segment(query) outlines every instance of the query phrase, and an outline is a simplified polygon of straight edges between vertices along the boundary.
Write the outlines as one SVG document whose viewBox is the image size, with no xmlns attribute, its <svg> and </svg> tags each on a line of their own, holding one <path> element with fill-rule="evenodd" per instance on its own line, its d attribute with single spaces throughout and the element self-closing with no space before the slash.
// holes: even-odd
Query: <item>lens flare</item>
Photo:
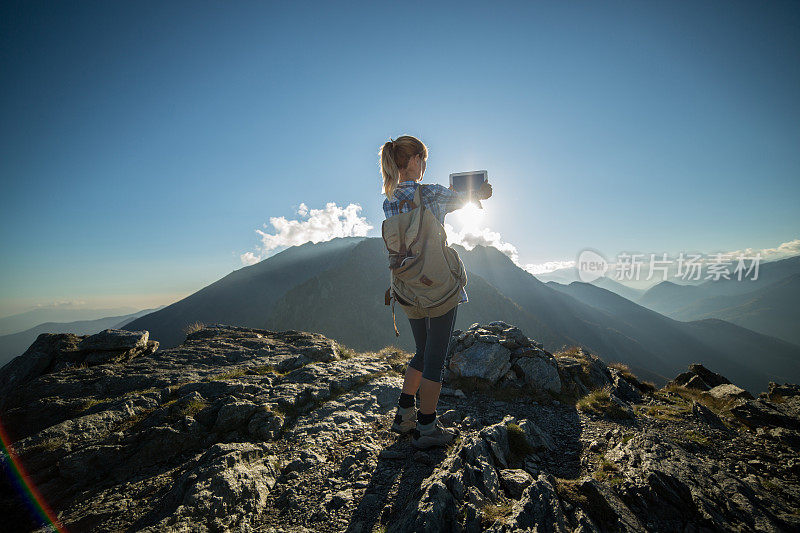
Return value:
<svg viewBox="0 0 800 533">
<path fill-rule="evenodd" d="M 1 422 L 0 423 L 0 460 L 8 473 L 20 496 L 34 512 L 42 525 L 51 531 L 61 533 L 67 532 L 54 512 L 48 505 L 38 490 L 10 445 L 10 440 Z"/>
</svg>

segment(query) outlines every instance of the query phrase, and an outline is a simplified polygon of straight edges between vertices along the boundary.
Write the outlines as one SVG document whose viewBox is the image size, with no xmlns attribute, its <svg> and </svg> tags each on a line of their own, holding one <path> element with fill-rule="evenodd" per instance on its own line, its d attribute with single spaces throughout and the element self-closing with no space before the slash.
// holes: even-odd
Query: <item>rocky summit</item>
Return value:
<svg viewBox="0 0 800 533">
<path fill-rule="evenodd" d="M 272 331 L 217 324 L 194 329 L 178 347 L 160 350 L 147 331 L 106 330 L 96 335 L 41 334 L 25 353 L 0 370 L 0 416 L 10 454 L 23 466 L 41 498 L 68 531 L 398 531 L 800 531 L 800 387 L 771 383 L 767 392 L 746 391 L 702 364 L 695 364 L 661 389 L 639 380 L 624 365 L 605 362 L 578 346 L 555 354 L 511 324 L 493 322 L 453 333 L 438 411 L 443 424 L 458 429 L 458 438 L 447 447 L 416 451 L 408 438 L 389 431 L 410 353 L 391 348 L 359 354 L 321 335 L 295 331 Z M 4 531 L 48 530 L 34 521 L 12 479 L 5 478 L 0 485 Z"/>
</svg>

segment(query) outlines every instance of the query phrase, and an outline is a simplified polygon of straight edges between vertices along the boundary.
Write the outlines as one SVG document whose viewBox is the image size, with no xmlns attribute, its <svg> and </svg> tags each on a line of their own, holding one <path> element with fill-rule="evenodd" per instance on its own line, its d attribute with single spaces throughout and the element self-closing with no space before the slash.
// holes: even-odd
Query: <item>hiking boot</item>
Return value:
<svg viewBox="0 0 800 533">
<path fill-rule="evenodd" d="M 406 434 L 415 429 L 417 420 L 416 409 L 413 407 L 406 408 L 398 407 L 395 416 L 394 421 L 390 429 L 400 434 Z"/>
<path fill-rule="evenodd" d="M 446 446 L 452 442 L 457 434 L 457 430 L 445 428 L 437 416 L 435 421 L 429 424 L 423 425 L 418 423 L 414 429 L 411 443 L 415 448 L 424 449 L 436 446 Z"/>
</svg>

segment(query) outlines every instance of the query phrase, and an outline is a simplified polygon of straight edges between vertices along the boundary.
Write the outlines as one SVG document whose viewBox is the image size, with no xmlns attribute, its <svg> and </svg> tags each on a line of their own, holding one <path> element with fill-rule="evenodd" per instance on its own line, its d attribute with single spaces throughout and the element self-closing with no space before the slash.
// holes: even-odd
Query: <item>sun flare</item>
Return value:
<svg viewBox="0 0 800 533">
<path fill-rule="evenodd" d="M 480 228 L 485 216 L 485 211 L 473 203 L 469 203 L 469 204 L 453 213 L 457 227 L 467 230 L 476 230 Z"/>
</svg>

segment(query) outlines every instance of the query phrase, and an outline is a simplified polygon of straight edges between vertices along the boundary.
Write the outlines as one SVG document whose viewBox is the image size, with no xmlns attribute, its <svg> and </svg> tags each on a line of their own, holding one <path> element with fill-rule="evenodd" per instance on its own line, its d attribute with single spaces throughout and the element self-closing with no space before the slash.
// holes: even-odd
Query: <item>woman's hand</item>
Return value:
<svg viewBox="0 0 800 533">
<path fill-rule="evenodd" d="M 489 199 L 492 195 L 492 186 L 488 182 L 484 182 L 481 187 L 477 192 L 477 194 L 479 199 Z"/>
</svg>

